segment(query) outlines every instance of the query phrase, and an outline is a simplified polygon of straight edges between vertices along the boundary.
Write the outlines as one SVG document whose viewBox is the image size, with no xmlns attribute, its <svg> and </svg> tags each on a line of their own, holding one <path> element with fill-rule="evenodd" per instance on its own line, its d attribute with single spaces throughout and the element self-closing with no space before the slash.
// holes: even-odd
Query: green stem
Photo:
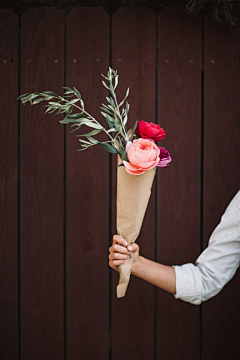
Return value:
<svg viewBox="0 0 240 360">
<path fill-rule="evenodd" d="M 112 80 L 110 78 L 109 80 L 110 88 L 115 102 L 119 115 L 121 122 L 122 128 L 124 133 L 122 135 L 126 140 L 127 142 L 127 135 L 125 127 L 123 124 L 122 117 L 121 115 L 119 106 L 117 100 L 115 92 L 112 84 Z"/>
<path fill-rule="evenodd" d="M 82 112 L 86 114 L 89 118 L 97 124 L 101 126 L 103 130 L 111 139 L 111 141 L 114 141 L 113 137 L 108 133 L 107 134 L 107 130 L 92 116 L 84 109 L 83 109 L 75 104 L 73 104 L 71 105 L 77 108 Z M 59 96 L 59 97 L 62 101 L 69 102 L 69 101 Z M 79 100 L 80 102 L 80 99 Z"/>
</svg>

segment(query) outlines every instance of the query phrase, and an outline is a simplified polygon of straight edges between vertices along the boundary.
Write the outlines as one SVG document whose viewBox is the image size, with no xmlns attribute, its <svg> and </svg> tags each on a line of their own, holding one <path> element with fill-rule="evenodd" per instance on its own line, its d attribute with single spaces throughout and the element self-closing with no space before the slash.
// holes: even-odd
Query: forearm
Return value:
<svg viewBox="0 0 240 360">
<path fill-rule="evenodd" d="M 132 269 L 132 274 L 158 287 L 173 294 L 177 293 L 176 292 L 176 286 L 175 271 L 173 267 L 160 264 L 153 261 L 147 259 L 141 256 L 134 262 Z"/>
</svg>

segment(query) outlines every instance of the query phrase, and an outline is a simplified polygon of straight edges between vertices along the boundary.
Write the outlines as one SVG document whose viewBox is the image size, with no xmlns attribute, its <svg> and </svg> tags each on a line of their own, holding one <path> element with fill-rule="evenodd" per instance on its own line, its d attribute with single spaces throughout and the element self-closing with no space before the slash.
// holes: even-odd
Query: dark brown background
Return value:
<svg viewBox="0 0 240 360">
<path fill-rule="evenodd" d="M 219 295 L 200 306 L 190 305 L 132 276 L 126 298 L 117 299 L 115 291 L 118 275 L 108 268 L 108 248 L 115 230 L 116 157 L 97 147 L 79 154 L 77 138 L 58 123 L 59 117 L 44 114 L 44 105 L 24 106 L 17 102 L 18 95 L 27 92 L 50 90 L 61 93 L 63 85 L 74 86 L 80 90 L 90 112 L 99 118 L 99 107 L 107 93 L 101 83 L 101 73 L 106 73 L 109 65 L 118 70 L 120 77 L 118 93 L 120 99 L 130 85 L 130 126 L 137 120 L 156 121 L 167 131 L 167 138 L 160 143 L 171 152 L 173 160 L 170 168 L 158 170 L 152 195 L 139 239 L 142 255 L 169 265 L 195 261 L 201 250 L 206 247 L 210 234 L 219 221 L 224 210 L 239 188 L 240 176 L 240 123 L 239 119 L 240 107 L 240 26 L 230 28 L 213 21 L 210 15 L 188 14 L 182 7 L 168 7 L 157 14 L 147 7 L 120 8 L 112 16 L 99 7 L 78 7 L 65 14 L 56 8 L 29 8 L 19 17 L 10 9 L 0 10 L 0 59 L 1 169 L 0 192 L 1 197 L 0 292 L 0 358 L 6 360 L 169 360 L 212 360 L 239 359 L 240 313 L 239 299 L 240 295 L 239 272 Z"/>
</svg>

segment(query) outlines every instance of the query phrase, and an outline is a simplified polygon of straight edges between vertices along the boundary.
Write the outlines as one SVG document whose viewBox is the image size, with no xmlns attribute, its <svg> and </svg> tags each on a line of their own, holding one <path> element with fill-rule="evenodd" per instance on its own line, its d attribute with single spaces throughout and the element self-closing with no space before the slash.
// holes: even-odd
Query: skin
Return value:
<svg viewBox="0 0 240 360">
<path fill-rule="evenodd" d="M 114 235 L 112 245 L 109 249 L 109 266 L 118 272 L 118 266 L 124 263 L 129 258 L 129 254 L 132 253 L 133 259 L 133 263 L 131 271 L 132 274 L 172 294 L 176 294 L 176 283 L 175 272 L 173 267 L 160 264 L 145 258 L 139 255 L 139 246 L 135 243 L 133 243 L 128 246 L 127 241 L 122 237 L 118 235 Z"/>
</svg>

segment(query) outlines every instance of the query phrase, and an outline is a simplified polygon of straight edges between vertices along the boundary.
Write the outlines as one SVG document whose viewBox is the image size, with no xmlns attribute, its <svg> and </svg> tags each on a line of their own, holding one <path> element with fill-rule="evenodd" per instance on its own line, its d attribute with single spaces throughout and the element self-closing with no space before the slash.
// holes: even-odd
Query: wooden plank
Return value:
<svg viewBox="0 0 240 360">
<path fill-rule="evenodd" d="M 118 70 L 119 78 L 118 99 L 124 97 L 127 87 L 130 87 L 130 94 L 128 99 L 130 107 L 128 127 L 132 127 L 137 120 L 143 120 L 151 122 L 155 122 L 155 69 L 156 53 L 155 49 L 156 19 L 156 15 L 148 9 L 144 8 L 121 8 L 113 15 L 112 26 L 112 58 L 113 68 Z M 152 359 L 154 355 L 154 287 L 137 278 L 132 276 L 129 285 L 126 296 L 121 299 L 116 299 L 116 286 L 118 282 L 118 273 L 114 272 L 112 278 L 112 360 L 127 359 L 131 360 L 143 358 L 146 359 Z M 155 219 L 155 194 L 153 185 L 153 190 L 140 235 L 137 241 L 141 248 L 141 255 L 154 259 Z M 112 218 L 114 226 L 113 232 L 116 232 L 115 228 L 116 170 L 116 161 L 113 161 L 112 170 L 113 170 L 112 179 L 113 203 L 112 208 L 114 209 Z M 147 329 L 143 336 L 143 329 Z"/>
<path fill-rule="evenodd" d="M 204 100 L 205 104 L 204 161 L 204 247 L 206 247 L 211 233 L 220 220 L 221 216 L 232 198 L 239 189 L 240 170 L 239 166 L 240 158 L 240 125 L 239 121 L 240 105 L 239 99 L 240 91 L 240 49 L 239 44 L 240 30 L 239 26 L 230 28 L 227 24 L 222 25 L 213 21 L 211 17 L 207 17 L 205 25 L 205 91 Z M 203 354 L 205 358 L 218 359 L 240 359 L 238 339 L 240 335 L 240 310 L 238 301 L 240 294 L 239 282 L 240 278 L 239 272 L 221 293 L 203 305 Z"/>
<path fill-rule="evenodd" d="M 63 359 L 63 218 L 63 130 L 56 117 L 44 114 L 44 105 L 37 105 L 32 108 L 27 104 L 21 111 L 21 335 L 22 359 L 45 359 L 58 360 Z M 61 94 L 63 84 L 64 36 L 64 17 L 57 9 L 30 9 L 22 16 L 21 29 L 21 93 L 38 91 L 51 90 Z"/>
<path fill-rule="evenodd" d="M 178 265 L 188 262 L 194 262 L 200 250 L 200 224 L 201 138 L 201 18 L 199 14 L 189 16 L 183 9 L 174 7 L 163 10 L 159 15 L 159 56 L 158 67 L 159 71 L 158 92 L 158 103 L 160 123 L 167 133 L 167 138 L 160 143 L 170 151 L 173 160 L 169 168 L 159 171 L 158 182 L 159 187 L 158 198 L 159 209 L 158 216 L 158 262 L 169 265 Z M 199 309 L 181 301 L 176 301 L 173 296 L 158 290 L 158 303 L 157 349 L 157 357 L 164 359 L 173 359 L 177 358 L 190 359 L 199 359 Z"/>
<path fill-rule="evenodd" d="M 109 312 L 108 304 L 109 294 L 108 261 L 107 256 L 109 241 L 109 154 L 101 148 L 97 146 L 82 152 L 77 152 L 81 145 L 72 133 L 67 135 L 67 313 L 67 347 L 68 351 L 67 356 L 69 360 L 92 359 L 106 360 L 108 356 L 109 344 L 109 322 L 108 318 Z M 75 86 L 81 93 L 85 103 L 85 107 L 89 112 L 103 123 L 103 118 L 100 114 L 99 107 L 108 94 L 102 83 L 101 73 L 105 74 L 108 70 L 109 62 L 109 16 L 100 8 L 75 8 L 68 14 L 67 21 L 67 86 Z"/>
<path fill-rule="evenodd" d="M 18 131 L 17 112 L 18 106 L 17 102 L 18 90 L 18 18 L 11 10 L 0 10 L 0 77 L 1 81 L 0 96 L 0 118 L 1 126 L 0 141 L 1 145 L 0 188 L 1 197 L 0 208 L 0 261 L 1 265 L 0 280 L 1 297 L 0 316 L 0 350 L 1 358 L 8 360 L 18 359 L 18 267 L 17 263 L 18 249 L 18 194 L 17 190 L 18 178 Z"/>
</svg>

